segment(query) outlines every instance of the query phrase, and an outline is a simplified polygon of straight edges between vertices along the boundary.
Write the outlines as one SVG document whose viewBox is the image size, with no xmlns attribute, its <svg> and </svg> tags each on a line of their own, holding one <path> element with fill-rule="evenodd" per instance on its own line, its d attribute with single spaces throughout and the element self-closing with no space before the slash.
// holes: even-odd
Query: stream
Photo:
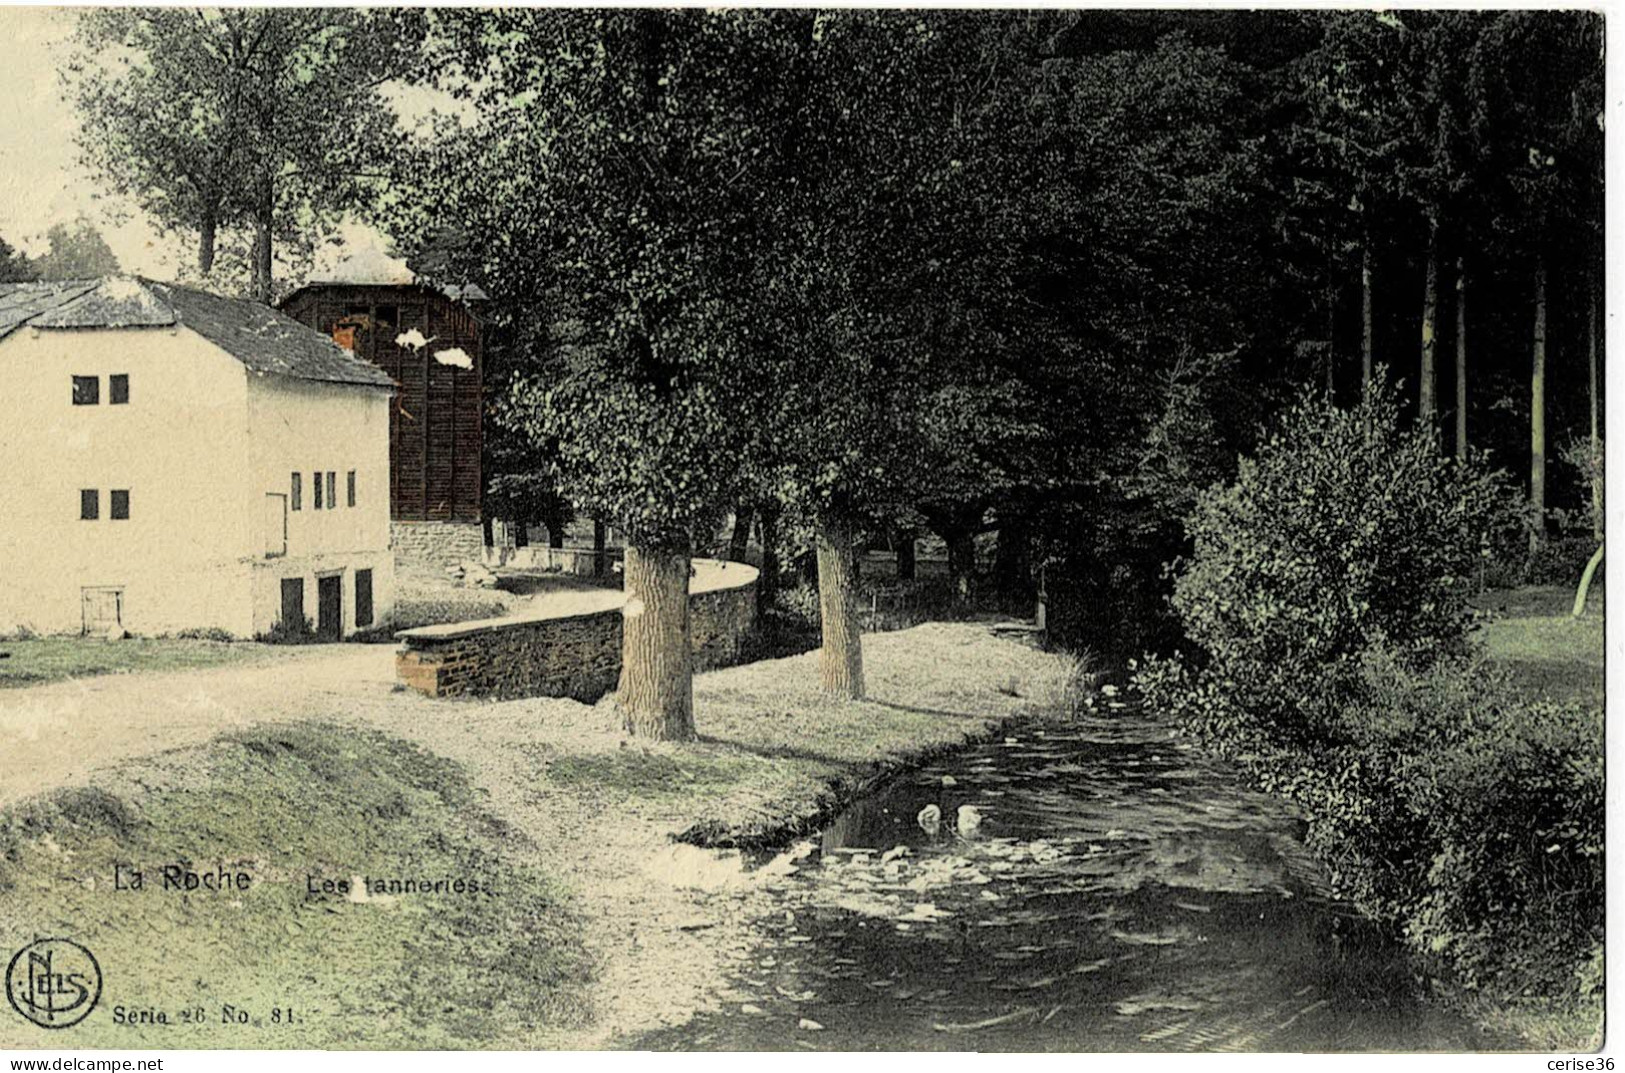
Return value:
<svg viewBox="0 0 1625 1073">
<path fill-rule="evenodd" d="M 1301 823 L 1283 801 L 1244 789 L 1236 772 L 1184 742 L 1169 723 L 1110 700 L 1105 709 L 1078 722 L 1025 724 L 903 777 L 839 815 L 819 836 L 766 863 L 773 906 L 758 922 L 762 942 L 727 984 L 725 1007 L 633 1043 L 644 1049 L 715 1049 L 1207 1051 L 1485 1050 L 1497 1046 L 1468 1023 L 1421 999 L 1403 950 L 1351 907 L 1330 898 L 1323 869 L 1301 844 Z M 942 813 L 935 830 L 916 817 L 932 804 Z"/>
</svg>

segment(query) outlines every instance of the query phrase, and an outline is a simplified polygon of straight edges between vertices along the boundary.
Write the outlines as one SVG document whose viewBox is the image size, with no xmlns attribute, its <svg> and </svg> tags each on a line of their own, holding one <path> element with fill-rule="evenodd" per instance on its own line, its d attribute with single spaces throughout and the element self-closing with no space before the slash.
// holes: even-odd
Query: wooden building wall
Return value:
<svg viewBox="0 0 1625 1073">
<path fill-rule="evenodd" d="M 285 314 L 343 342 L 396 380 L 399 387 L 390 418 L 391 517 L 396 520 L 481 521 L 482 484 L 482 336 L 479 322 L 464 305 L 430 289 L 418 286 L 318 284 L 297 291 L 282 304 Z M 436 361 L 435 353 L 458 347 L 470 356 L 474 368 L 466 370 Z M 396 337 L 415 328 L 431 341 L 416 352 L 396 343 Z"/>
</svg>

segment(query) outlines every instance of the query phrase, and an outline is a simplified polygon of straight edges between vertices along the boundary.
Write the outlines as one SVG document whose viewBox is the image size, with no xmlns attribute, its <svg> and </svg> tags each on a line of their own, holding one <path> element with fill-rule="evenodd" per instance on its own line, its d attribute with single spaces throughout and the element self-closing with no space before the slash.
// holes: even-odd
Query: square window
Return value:
<svg viewBox="0 0 1625 1073">
<path fill-rule="evenodd" d="M 347 505 L 352 508 L 356 506 L 357 480 L 356 471 L 352 470 L 347 472 Z"/>
<path fill-rule="evenodd" d="M 99 490 L 93 489 L 82 489 L 80 493 L 81 505 L 81 520 L 96 520 L 99 516 Z"/>
<path fill-rule="evenodd" d="M 72 376 L 72 399 L 73 405 L 96 405 L 99 401 L 99 378 L 95 376 Z"/>
<path fill-rule="evenodd" d="M 290 499 L 290 510 L 295 511 L 302 510 L 302 473 L 294 470 L 291 474 Z"/>
<path fill-rule="evenodd" d="M 110 518 L 114 520 L 127 520 L 129 516 L 129 490 L 114 490 L 110 491 Z"/>
<path fill-rule="evenodd" d="M 323 487 L 322 474 L 318 471 L 313 471 L 313 509 L 318 510 L 323 509 Z"/>
<path fill-rule="evenodd" d="M 327 505 L 328 509 L 335 509 L 337 504 L 336 471 L 328 471 L 326 475 L 327 481 Z"/>
<path fill-rule="evenodd" d="M 109 403 L 115 405 L 127 404 L 129 400 L 129 378 L 127 374 L 114 374 L 109 376 Z"/>
</svg>

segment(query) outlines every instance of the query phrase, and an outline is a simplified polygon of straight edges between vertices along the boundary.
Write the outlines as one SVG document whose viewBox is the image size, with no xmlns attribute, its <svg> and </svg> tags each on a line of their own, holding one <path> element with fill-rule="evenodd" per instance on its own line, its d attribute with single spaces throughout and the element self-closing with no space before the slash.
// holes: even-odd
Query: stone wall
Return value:
<svg viewBox="0 0 1625 1073">
<path fill-rule="evenodd" d="M 396 635 L 402 643 L 397 656 L 397 676 L 404 685 L 432 697 L 473 696 L 500 698 L 555 696 L 593 702 L 616 687 L 620 671 L 624 593 L 608 590 L 583 597 L 602 605 L 585 610 L 575 606 L 541 610 L 513 617 L 406 630 Z M 744 564 L 698 561 L 690 587 L 690 632 L 697 671 L 739 660 L 756 624 L 756 586 L 758 571 Z"/>
<path fill-rule="evenodd" d="M 480 524 L 439 521 L 410 521 L 392 520 L 390 524 L 391 540 L 398 571 L 403 573 L 444 575 L 446 568 L 467 561 L 481 562 L 484 556 L 483 532 Z"/>
</svg>

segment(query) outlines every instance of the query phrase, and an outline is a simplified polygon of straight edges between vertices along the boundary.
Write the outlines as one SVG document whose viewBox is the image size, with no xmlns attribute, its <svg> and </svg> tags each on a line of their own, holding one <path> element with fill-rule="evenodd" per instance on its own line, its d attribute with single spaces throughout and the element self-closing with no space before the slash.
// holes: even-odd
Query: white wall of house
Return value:
<svg viewBox="0 0 1625 1073">
<path fill-rule="evenodd" d="M 88 603 L 102 614 L 116 591 L 122 628 L 145 636 L 211 626 L 244 638 L 271 628 L 281 611 L 280 577 L 306 576 L 306 610 L 316 619 L 318 572 L 342 577 L 344 632 L 355 629 L 354 571 L 373 569 L 375 620 L 382 620 L 393 607 L 393 565 L 389 549 L 387 392 L 375 388 L 318 384 L 250 374 L 238 360 L 187 328 L 24 329 L 0 340 L 0 631 L 81 632 Z M 303 511 L 289 513 L 286 554 L 267 558 L 268 492 L 287 494 L 293 468 L 305 471 Z M 309 484 L 316 469 L 334 471 L 339 507 L 314 512 Z M 97 378 L 98 402 L 74 405 L 73 376 Z M 112 404 L 110 376 L 128 376 L 128 403 Z M 97 491 L 97 519 L 81 520 L 81 490 Z M 113 518 L 113 490 L 128 492 L 128 518 Z M 348 508 L 347 473 L 357 471 L 357 507 Z"/>
<path fill-rule="evenodd" d="M 338 576 L 344 633 L 385 621 L 394 606 L 394 559 L 390 548 L 388 431 L 390 394 L 382 389 L 250 375 L 248 381 L 249 470 L 260 501 L 260 539 L 253 577 L 253 623 L 256 634 L 269 630 L 281 619 L 283 579 L 302 578 L 304 613 L 313 625 L 320 625 L 320 576 Z M 357 623 L 356 571 L 371 570 L 373 612 L 369 622 Z M 286 535 L 285 550 L 277 555 L 279 517 Z M 299 473 L 299 503 L 294 509 L 293 474 Z M 355 506 L 349 504 L 350 473 L 355 475 Z M 322 484 L 319 509 L 316 486 L 319 473 Z M 328 492 L 329 473 L 337 502 Z"/>
<path fill-rule="evenodd" d="M 245 428 L 247 384 L 241 363 L 186 329 L 42 330 L 23 328 L 0 341 L 0 456 L 6 467 L 0 496 L 0 628 L 29 627 L 41 632 L 80 632 L 85 588 L 120 589 L 123 626 L 133 632 L 153 634 L 193 627 L 218 627 L 240 635 L 250 631 L 248 576 L 243 559 L 249 525 L 241 506 L 247 496 Z M 97 377 L 99 401 L 94 405 L 73 404 L 73 376 Z M 129 402 L 111 404 L 109 377 L 128 376 Z M 98 518 L 81 520 L 81 489 L 97 491 Z M 128 491 L 128 519 L 113 518 L 112 491 Z"/>
</svg>

